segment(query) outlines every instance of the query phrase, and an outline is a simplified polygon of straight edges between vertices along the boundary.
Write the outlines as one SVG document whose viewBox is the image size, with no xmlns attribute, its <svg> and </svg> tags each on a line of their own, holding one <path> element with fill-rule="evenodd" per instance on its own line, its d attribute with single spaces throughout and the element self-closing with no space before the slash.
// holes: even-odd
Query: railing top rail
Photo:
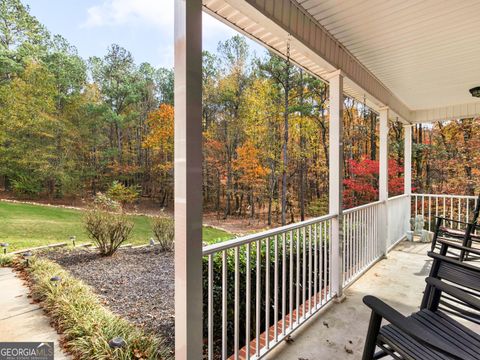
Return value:
<svg viewBox="0 0 480 360">
<path fill-rule="evenodd" d="M 402 194 L 388 198 L 388 202 L 389 201 L 405 198 L 411 196 L 408 194 Z"/>
<path fill-rule="evenodd" d="M 291 224 L 284 226 L 271 229 L 258 233 L 251 234 L 214 244 L 208 245 L 203 248 L 203 256 L 211 254 L 240 246 L 262 239 L 280 234 L 306 226 L 330 220 L 338 216 L 335 214 L 327 215 L 310 219 L 300 222 Z"/>
<path fill-rule="evenodd" d="M 471 195 L 461 195 L 441 194 L 430 194 L 424 193 L 426 194 L 417 193 L 413 193 L 412 196 L 417 196 L 415 197 L 421 196 L 425 197 L 442 198 L 452 198 L 471 199 L 477 199 L 477 196 Z"/>
<path fill-rule="evenodd" d="M 381 201 L 377 201 L 375 202 L 374 202 L 366 204 L 352 208 L 344 210 L 343 213 L 343 214 L 347 214 L 352 213 L 356 211 L 362 210 L 368 208 L 373 207 L 382 203 Z"/>
</svg>

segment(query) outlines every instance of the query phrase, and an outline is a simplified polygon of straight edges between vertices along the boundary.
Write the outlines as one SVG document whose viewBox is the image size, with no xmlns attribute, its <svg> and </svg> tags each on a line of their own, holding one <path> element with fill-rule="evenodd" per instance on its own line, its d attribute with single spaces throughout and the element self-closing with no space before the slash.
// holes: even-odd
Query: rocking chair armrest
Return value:
<svg viewBox="0 0 480 360">
<path fill-rule="evenodd" d="M 462 268 L 462 267 L 475 272 L 480 273 L 480 267 L 476 266 L 474 266 L 466 262 L 463 262 L 451 257 L 445 256 L 431 251 L 427 253 L 428 257 L 438 261 L 442 261 L 450 263 Z M 470 252 L 470 248 L 466 248 L 469 250 Z M 449 245 L 451 244 L 450 242 Z"/>
<path fill-rule="evenodd" d="M 437 220 L 440 219 L 443 221 L 441 222 L 446 222 L 446 221 L 464 225 L 469 226 L 467 225 L 472 225 L 476 228 L 479 226 L 475 223 L 472 223 L 463 221 L 456 219 L 452 219 L 444 217 L 439 216 L 435 216 L 435 217 Z"/>
<path fill-rule="evenodd" d="M 458 250 L 462 250 L 466 252 L 472 253 L 476 255 L 480 255 L 480 249 L 464 246 L 458 243 L 451 241 L 448 239 L 441 237 L 440 236 L 437 240 L 439 243 L 447 247 L 447 248 L 450 247 L 454 248 Z"/>
<path fill-rule="evenodd" d="M 442 237 L 450 237 L 458 239 L 464 239 L 465 237 L 465 232 L 462 232 L 462 234 L 459 234 L 452 230 L 455 230 L 453 229 L 442 227 L 440 229 L 442 233 Z M 468 235 L 469 239 L 476 242 L 480 242 L 480 234 L 471 233 Z M 478 228 L 478 225 L 476 225 L 475 228 Z"/>
<path fill-rule="evenodd" d="M 455 349 L 453 349 L 447 344 L 443 342 L 432 332 L 415 321 L 410 318 L 406 317 L 390 306 L 381 300 L 373 296 L 368 295 L 363 298 L 363 302 L 374 312 L 381 317 L 386 320 L 406 334 L 427 347 L 434 349 L 456 360 L 463 360 L 455 354 Z"/>
<path fill-rule="evenodd" d="M 462 301 L 469 305 L 477 310 L 480 310 L 480 300 L 477 298 L 456 287 L 446 283 L 436 278 L 428 277 L 425 281 L 430 285 L 437 289 L 450 295 L 457 299 Z"/>
</svg>

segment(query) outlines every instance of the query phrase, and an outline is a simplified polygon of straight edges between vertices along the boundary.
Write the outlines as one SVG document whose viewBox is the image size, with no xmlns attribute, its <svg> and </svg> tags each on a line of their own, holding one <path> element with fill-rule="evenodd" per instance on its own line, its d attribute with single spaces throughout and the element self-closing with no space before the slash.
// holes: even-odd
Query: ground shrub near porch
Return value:
<svg viewBox="0 0 480 360">
<path fill-rule="evenodd" d="M 42 302 L 43 307 L 50 316 L 54 325 L 64 336 L 63 346 L 78 359 L 90 359 L 95 360 L 118 359 L 122 360 L 133 359 L 171 359 L 170 354 L 165 348 L 161 339 L 145 333 L 144 331 L 106 309 L 89 286 L 72 276 L 59 265 L 49 260 L 42 258 L 35 258 L 30 261 L 30 267 L 26 268 L 19 261 L 16 265 L 24 269 L 31 284 L 33 299 Z M 109 340 L 118 336 L 122 337 L 126 343 L 125 348 L 113 350 L 108 345 Z M 62 280 L 58 282 L 50 281 L 53 276 L 59 276 Z"/>
</svg>

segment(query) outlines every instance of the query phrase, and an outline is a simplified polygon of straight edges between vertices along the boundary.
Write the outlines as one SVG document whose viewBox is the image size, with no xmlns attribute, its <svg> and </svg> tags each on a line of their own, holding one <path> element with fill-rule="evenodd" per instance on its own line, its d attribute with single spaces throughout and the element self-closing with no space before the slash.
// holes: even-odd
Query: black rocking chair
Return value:
<svg viewBox="0 0 480 360">
<path fill-rule="evenodd" d="M 388 356 L 398 359 L 419 360 L 444 360 L 449 359 L 476 360 L 480 359 L 480 335 L 452 318 L 446 313 L 452 313 L 465 319 L 472 320 L 479 320 L 480 306 L 480 268 L 444 255 L 450 245 L 442 243 L 441 254 L 429 252 L 429 256 L 434 259 L 430 275 L 426 280 L 427 284 L 421 306 L 420 311 L 406 317 L 379 299 L 372 296 L 366 296 L 363 301 L 372 311 L 362 360 L 378 359 Z M 456 306 L 445 306 L 445 298 Z M 389 324 L 381 326 L 384 318 Z M 375 354 L 376 346 L 381 350 Z"/>
<path fill-rule="evenodd" d="M 480 194 L 476 201 L 476 204 L 472 216 L 471 222 L 467 222 L 443 217 L 436 217 L 436 222 L 432 244 L 432 251 L 439 250 L 440 246 L 438 243 L 438 239 L 447 239 L 460 244 L 465 247 L 470 248 L 477 244 L 480 244 L 480 235 L 474 233 L 478 226 L 478 220 L 480 212 Z M 451 255 L 454 255 L 463 261 L 474 260 L 480 258 L 477 256 L 470 257 L 470 252 L 452 250 L 449 251 Z M 452 228 L 457 225 L 457 229 Z M 445 226 L 449 223 L 450 227 Z"/>
</svg>

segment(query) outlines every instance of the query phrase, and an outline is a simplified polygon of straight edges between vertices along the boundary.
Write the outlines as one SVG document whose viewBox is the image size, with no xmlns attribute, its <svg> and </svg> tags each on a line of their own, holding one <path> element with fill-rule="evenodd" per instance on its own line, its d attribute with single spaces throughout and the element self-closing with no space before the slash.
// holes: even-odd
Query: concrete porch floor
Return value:
<svg viewBox="0 0 480 360">
<path fill-rule="evenodd" d="M 283 360 L 336 360 L 361 359 L 371 311 L 363 304 L 362 299 L 366 294 L 375 295 L 405 315 L 418 311 L 425 285 L 425 279 L 428 275 L 432 261 L 426 256 L 430 248 L 430 244 L 403 242 L 388 254 L 388 258 L 380 261 L 349 288 L 345 291 L 346 299 L 342 304 L 333 303 L 314 317 L 310 322 L 293 334 L 293 342 L 281 344 L 269 354 L 268 359 Z"/>
</svg>

